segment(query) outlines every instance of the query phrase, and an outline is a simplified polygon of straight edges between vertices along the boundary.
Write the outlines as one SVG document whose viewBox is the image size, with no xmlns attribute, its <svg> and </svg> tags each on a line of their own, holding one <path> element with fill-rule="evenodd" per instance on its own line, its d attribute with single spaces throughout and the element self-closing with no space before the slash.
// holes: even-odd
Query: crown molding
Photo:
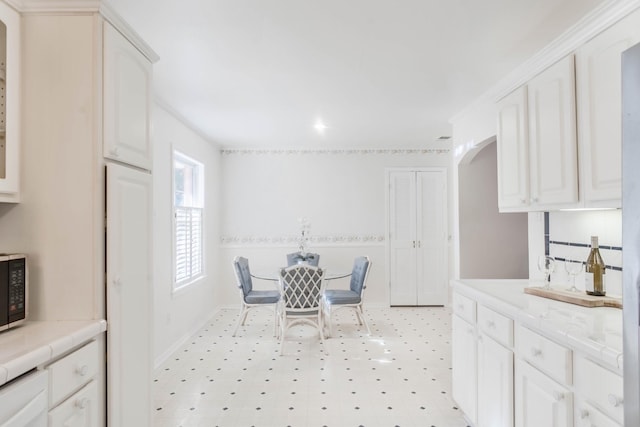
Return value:
<svg viewBox="0 0 640 427">
<path fill-rule="evenodd" d="M 311 247 L 352 246 L 371 245 L 376 246 L 384 244 L 386 238 L 382 235 L 375 235 L 345 235 L 309 236 L 308 243 Z M 293 246 L 297 247 L 300 242 L 300 236 L 221 236 L 220 241 L 221 245 L 227 247 L 260 246 L 280 246 L 284 247 Z"/>
<path fill-rule="evenodd" d="M 129 40 L 143 55 L 153 63 L 157 62 L 160 58 L 157 54 L 121 16 L 119 16 L 109 4 L 103 0 L 2 0 L 22 14 L 77 14 L 98 13 L 107 21 L 111 24 Z"/>
<path fill-rule="evenodd" d="M 455 123 L 474 111 L 475 109 L 484 105 L 494 103 L 525 83 L 545 69 L 572 52 L 598 34 L 640 7 L 640 0 L 610 0 L 600 5 L 536 54 L 515 69 L 487 91 L 450 119 L 448 123 Z"/>
</svg>

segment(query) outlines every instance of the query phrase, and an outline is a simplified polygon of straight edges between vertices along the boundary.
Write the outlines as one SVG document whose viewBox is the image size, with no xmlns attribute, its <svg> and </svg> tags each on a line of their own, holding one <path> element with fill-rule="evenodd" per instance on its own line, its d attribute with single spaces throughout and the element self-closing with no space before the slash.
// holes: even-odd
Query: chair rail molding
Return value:
<svg viewBox="0 0 640 427">
<path fill-rule="evenodd" d="M 445 148 L 421 149 L 416 148 L 398 149 L 223 149 L 220 150 L 222 155 L 391 155 L 422 155 L 426 154 L 433 155 L 445 155 L 449 153 L 451 149 Z"/>
</svg>

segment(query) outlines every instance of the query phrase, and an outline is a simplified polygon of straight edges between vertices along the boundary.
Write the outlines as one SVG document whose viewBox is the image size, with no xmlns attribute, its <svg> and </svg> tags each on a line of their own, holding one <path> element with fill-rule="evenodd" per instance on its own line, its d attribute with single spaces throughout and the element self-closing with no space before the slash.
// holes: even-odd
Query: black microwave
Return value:
<svg viewBox="0 0 640 427">
<path fill-rule="evenodd" d="M 27 316 L 28 292 L 26 256 L 21 254 L 0 254 L 0 331 L 5 330 L 18 325 L 26 320 Z"/>
</svg>

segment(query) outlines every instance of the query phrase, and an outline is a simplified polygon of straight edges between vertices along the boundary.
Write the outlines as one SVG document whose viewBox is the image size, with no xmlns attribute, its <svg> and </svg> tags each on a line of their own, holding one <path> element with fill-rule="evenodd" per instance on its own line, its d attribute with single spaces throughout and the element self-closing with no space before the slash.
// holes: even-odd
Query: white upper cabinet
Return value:
<svg viewBox="0 0 640 427">
<path fill-rule="evenodd" d="M 538 210 L 547 210 L 558 206 L 574 204 L 578 201 L 578 180 L 575 91 L 575 72 L 573 55 L 569 55 L 533 78 L 528 84 L 529 145 L 530 161 L 530 185 L 531 205 Z"/>
<path fill-rule="evenodd" d="M 545 70 L 497 103 L 498 121 L 497 125 L 498 147 L 498 197 L 500 211 L 532 211 L 574 206 L 578 199 L 578 168 L 576 134 L 575 76 L 573 55 L 569 55 Z"/>
<path fill-rule="evenodd" d="M 597 36 L 576 51 L 576 72 L 578 111 L 578 135 L 580 159 L 580 177 L 581 197 L 585 207 L 621 207 L 621 52 L 640 41 L 640 11 L 636 11 L 612 27 Z"/>
<path fill-rule="evenodd" d="M 104 27 L 104 134 L 103 153 L 104 157 L 148 170 L 152 170 L 152 157 L 150 131 L 150 103 L 152 68 L 151 63 L 146 57 L 112 26 L 105 22 Z"/>
<path fill-rule="evenodd" d="M 497 130 L 497 137 L 498 189 L 499 205 L 502 210 L 525 210 L 529 204 L 529 175 L 527 93 L 524 85 L 498 102 L 497 110 L 498 117 Z"/>
<path fill-rule="evenodd" d="M 20 54 L 20 15 L 4 2 L 0 2 L 0 98 L 4 102 L 0 102 L 0 202 L 20 202 L 20 187 L 19 183 L 20 171 L 20 109 L 19 105 L 20 87 L 20 65 L 21 61 Z"/>
</svg>

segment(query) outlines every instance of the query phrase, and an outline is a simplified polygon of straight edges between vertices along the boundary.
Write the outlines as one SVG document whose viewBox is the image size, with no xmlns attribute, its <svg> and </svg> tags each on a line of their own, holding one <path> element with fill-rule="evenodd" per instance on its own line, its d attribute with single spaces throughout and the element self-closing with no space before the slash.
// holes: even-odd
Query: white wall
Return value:
<svg viewBox="0 0 640 427">
<path fill-rule="evenodd" d="M 497 161 L 496 142 L 494 141 L 475 154 L 471 160 L 461 163 L 458 168 L 459 188 L 460 278 L 505 278 L 516 279 L 528 277 L 528 233 L 526 213 L 498 213 L 497 176 Z"/>
<path fill-rule="evenodd" d="M 298 217 L 306 217 L 311 221 L 312 250 L 321 254 L 321 265 L 338 270 L 350 270 L 355 256 L 368 255 L 372 260 L 372 269 L 368 279 L 366 299 L 369 305 L 389 305 L 389 300 L 386 276 L 385 231 L 386 224 L 385 169 L 393 167 L 420 167 L 431 166 L 448 167 L 450 163 L 449 149 L 440 153 L 417 150 L 374 150 L 266 151 L 224 151 L 222 158 L 223 171 L 222 228 L 223 243 L 221 251 L 222 271 L 221 287 L 225 290 L 220 303 L 236 307 L 239 303 L 231 263 L 236 254 L 249 257 L 252 270 L 273 270 L 284 265 L 286 253 L 297 250 L 296 239 L 299 233 Z M 257 286 L 274 286 L 268 282 Z"/>
<path fill-rule="evenodd" d="M 219 303 L 216 295 L 217 279 L 219 271 L 220 177 L 220 153 L 216 146 L 205 140 L 161 106 L 155 105 L 153 118 L 154 170 L 154 240 L 153 244 L 154 258 L 154 352 L 157 365 L 167 357 L 211 317 Z M 172 264 L 173 260 L 172 247 L 172 219 L 173 213 L 171 152 L 175 149 L 203 163 L 205 172 L 205 220 L 204 224 L 205 238 L 205 278 L 175 293 L 172 289 Z"/>
</svg>

